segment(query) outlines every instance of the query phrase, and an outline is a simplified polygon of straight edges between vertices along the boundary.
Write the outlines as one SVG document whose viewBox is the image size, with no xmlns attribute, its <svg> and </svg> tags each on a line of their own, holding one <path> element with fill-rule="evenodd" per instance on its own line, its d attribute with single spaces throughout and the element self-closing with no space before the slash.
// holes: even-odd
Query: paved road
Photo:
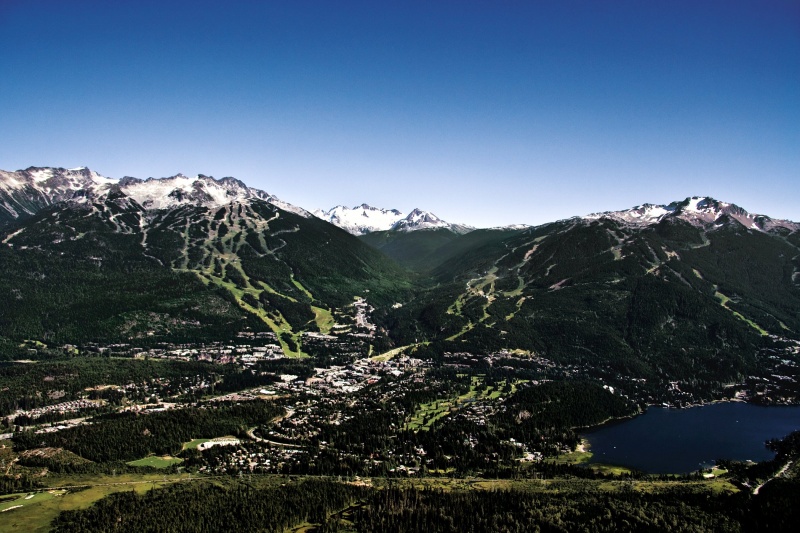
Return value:
<svg viewBox="0 0 800 533">
<path fill-rule="evenodd" d="M 785 465 L 772 477 L 768 479 L 754 489 L 753 495 L 757 495 L 762 487 L 772 480 L 783 475 L 788 469 L 791 465 L 793 461 L 788 461 L 786 465 Z"/>
</svg>

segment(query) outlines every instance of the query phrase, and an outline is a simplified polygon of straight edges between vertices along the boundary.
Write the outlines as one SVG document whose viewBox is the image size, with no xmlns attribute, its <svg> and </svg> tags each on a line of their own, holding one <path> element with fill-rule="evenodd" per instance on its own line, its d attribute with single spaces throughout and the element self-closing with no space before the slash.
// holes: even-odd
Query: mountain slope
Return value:
<svg viewBox="0 0 800 533">
<path fill-rule="evenodd" d="M 16 219 L 30 217 L 42 209 L 56 203 L 68 201 L 74 204 L 90 202 L 115 191 L 123 193 L 139 203 L 145 209 L 169 209 L 187 205 L 220 206 L 230 202 L 256 198 L 264 200 L 281 208 L 309 218 L 311 214 L 302 209 L 282 201 L 273 195 L 247 186 L 236 178 L 226 177 L 219 180 L 203 175 L 190 178 L 180 174 L 167 178 L 143 180 L 127 176 L 119 180 L 105 177 L 85 167 L 72 169 L 41 167 L 30 167 L 16 172 L 0 171 L 0 226 Z"/>
<path fill-rule="evenodd" d="M 647 205 L 524 229 L 477 230 L 461 235 L 449 228 L 376 232 L 359 238 L 296 207 L 284 210 L 276 198 L 233 179 L 177 176 L 160 180 L 108 180 L 86 169 L 32 169 L 0 175 L 6 221 L 0 227 L 0 259 L 5 270 L 0 285 L 0 341 L 93 342 L 151 343 L 184 339 L 226 339 L 243 329 L 272 331 L 286 354 L 303 355 L 304 332 L 330 332 L 334 324 L 356 331 L 353 298 L 365 296 L 376 309 L 370 343 L 389 346 L 382 332 L 387 331 L 394 346 L 414 345 L 417 353 L 439 358 L 446 352 L 492 353 L 502 349 L 647 380 L 679 379 L 718 388 L 762 368 L 786 339 L 800 340 L 800 224 L 752 214 L 735 205 L 700 196 L 661 206 Z M 414 286 L 409 273 L 386 255 L 416 271 Z"/>
<path fill-rule="evenodd" d="M 75 202 L 85 201 L 88 197 L 96 195 L 99 190 L 110 188 L 116 181 L 102 176 L 85 168 L 62 169 L 31 167 L 25 170 L 10 172 L 0 170 L 0 226 L 16 219 L 30 217 L 42 209 L 56 203 L 69 200 Z"/>
<path fill-rule="evenodd" d="M 0 296 L 16 304 L 0 310 L 0 336 L 21 340 L 28 338 L 46 339 L 61 343 L 94 340 L 154 341 L 181 337 L 229 338 L 243 327 L 274 331 L 286 354 L 302 354 L 302 332 L 328 330 L 358 295 L 377 305 L 392 303 L 410 287 L 406 274 L 392 261 L 344 231 L 314 217 L 285 211 L 234 180 L 191 179 L 179 176 L 160 181 L 123 180 L 118 184 L 104 184 L 75 199 L 51 205 L 26 218 L 22 217 L 0 230 L 0 249 L 7 274 L 0 283 Z M 201 320 L 201 315 L 218 311 L 226 318 L 217 322 Z M 172 304 L 174 313 L 163 311 Z"/>
<path fill-rule="evenodd" d="M 635 214 L 622 212 L 568 220 L 518 232 L 505 239 L 474 248 L 441 264 L 433 273 L 440 284 L 388 318 L 399 342 L 424 339 L 435 343 L 435 351 L 466 351 L 481 353 L 503 349 L 521 349 L 553 360 L 612 367 L 628 375 L 656 378 L 665 376 L 722 381 L 739 379 L 757 366 L 756 354 L 772 341 L 765 334 L 800 339 L 800 241 L 794 223 L 750 215 L 735 206 L 697 198 L 674 204 L 676 208 L 645 223 L 625 219 Z"/>
<path fill-rule="evenodd" d="M 479 248 L 489 243 L 503 240 L 519 230 L 509 229 L 477 229 L 464 234 L 459 234 L 445 228 L 420 230 L 411 232 L 395 231 L 377 231 L 358 236 L 361 240 L 376 248 L 407 268 L 423 274 L 427 274 L 434 270 L 447 260 L 473 249 Z"/>
</svg>

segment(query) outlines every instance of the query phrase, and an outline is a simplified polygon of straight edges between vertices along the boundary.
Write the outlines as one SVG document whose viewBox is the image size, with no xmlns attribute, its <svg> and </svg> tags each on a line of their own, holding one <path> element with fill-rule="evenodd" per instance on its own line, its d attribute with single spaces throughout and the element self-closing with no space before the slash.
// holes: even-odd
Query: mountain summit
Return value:
<svg viewBox="0 0 800 533">
<path fill-rule="evenodd" d="M 796 231 L 800 229 L 800 224 L 790 221 L 773 219 L 767 216 L 752 214 L 737 205 L 716 200 L 710 197 L 694 196 L 679 202 L 673 202 L 667 205 L 644 204 L 627 210 L 596 213 L 588 215 L 582 218 L 591 220 L 600 219 L 611 219 L 629 226 L 641 227 L 655 225 L 666 219 L 679 219 L 699 227 L 718 227 L 722 225 L 735 222 L 748 229 L 769 232 L 780 228 L 791 231 Z"/>
<path fill-rule="evenodd" d="M 458 234 L 466 233 L 475 229 L 469 226 L 449 223 L 441 219 L 432 213 L 415 208 L 410 213 L 405 214 L 395 209 L 385 209 L 373 207 L 365 203 L 361 205 L 351 208 L 339 205 L 326 211 L 320 209 L 313 211 L 314 215 L 343 229 L 354 235 L 361 235 L 381 231 L 402 231 L 406 232 L 427 229 L 448 229 Z"/>
<path fill-rule="evenodd" d="M 186 205 L 212 207 L 220 207 L 231 202 L 258 198 L 285 210 L 307 217 L 311 216 L 308 212 L 261 190 L 249 187 L 239 180 L 229 177 L 218 179 L 200 174 L 194 177 L 188 177 L 181 174 L 165 178 L 149 178 L 144 180 L 127 176 L 119 180 L 105 177 L 85 167 L 69 169 L 44 167 L 31 167 L 15 172 L 0 171 L 0 223 L 33 215 L 43 208 L 59 202 L 85 203 L 101 199 L 115 193 L 122 193 L 135 201 L 147 210 L 167 209 Z"/>
</svg>

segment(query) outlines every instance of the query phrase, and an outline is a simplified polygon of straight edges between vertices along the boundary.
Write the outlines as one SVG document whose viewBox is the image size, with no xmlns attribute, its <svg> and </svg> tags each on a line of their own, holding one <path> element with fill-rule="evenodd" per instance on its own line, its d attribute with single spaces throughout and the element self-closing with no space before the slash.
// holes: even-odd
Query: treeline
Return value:
<svg viewBox="0 0 800 533">
<path fill-rule="evenodd" d="M 60 533 L 127 531 L 168 533 L 191 532 L 251 532 L 279 533 L 305 522 L 321 525 L 317 530 L 321 532 L 338 530 L 334 516 L 329 523 L 329 516 L 371 493 L 370 489 L 329 481 L 308 479 L 302 482 L 262 488 L 246 483 L 234 483 L 222 486 L 199 482 L 177 485 L 140 494 L 131 491 L 111 495 L 86 510 L 64 511 L 54 520 L 53 531 Z"/>
<path fill-rule="evenodd" d="M 41 478 L 34 478 L 33 476 L 25 475 L 0 475 L 0 494 L 10 494 L 34 490 L 43 486 Z"/>
<path fill-rule="evenodd" d="M 132 491 L 113 494 L 87 509 L 62 512 L 52 523 L 55 532 L 95 532 L 136 530 L 142 532 L 284 531 L 302 524 L 312 524 L 317 532 L 345 531 L 398 533 L 412 531 L 431 533 L 480 532 L 524 532 L 709 531 L 794 531 L 798 514 L 795 498 L 799 495 L 796 483 L 785 481 L 767 494 L 753 497 L 746 493 L 715 493 L 677 484 L 668 490 L 641 492 L 629 487 L 614 491 L 595 491 L 580 487 L 556 492 L 521 488 L 498 490 L 461 490 L 422 489 L 391 487 L 379 490 L 325 480 L 310 479 L 278 485 L 276 481 L 257 478 L 253 481 L 230 481 L 214 484 L 199 482 L 180 484 L 139 494 Z"/>
<path fill-rule="evenodd" d="M 208 438 L 241 434 L 249 427 L 266 423 L 283 412 L 283 408 L 271 402 L 254 401 L 235 404 L 213 405 L 151 413 L 125 413 L 96 417 L 93 423 L 74 427 L 51 433 L 22 432 L 14 436 L 15 449 L 19 451 L 41 447 L 64 448 L 86 459 L 98 462 L 135 460 L 151 454 L 178 454 L 181 450 L 182 444 L 195 438 Z"/>
<path fill-rule="evenodd" d="M 469 531 L 503 532 L 562 531 L 578 532 L 655 531 L 739 531 L 742 512 L 734 498 L 707 494 L 697 495 L 688 491 L 652 494 L 626 491 L 616 493 L 600 492 L 551 493 L 520 490 L 481 491 L 477 490 L 467 491 L 418 490 L 393 488 L 381 491 L 372 498 L 370 502 L 355 511 L 354 516 L 357 532 L 388 532 L 424 531 L 428 533 L 445 533 Z"/>
<path fill-rule="evenodd" d="M 550 430 L 560 430 L 592 426 L 603 422 L 611 418 L 618 418 L 631 415 L 637 412 L 635 405 L 627 399 L 611 393 L 596 383 L 585 381 L 550 381 L 534 386 L 522 386 L 509 398 L 503 419 L 506 428 L 520 428 L 520 435 L 524 435 L 527 430 L 538 432 Z"/>
<path fill-rule="evenodd" d="M 797 461 L 800 457 L 800 431 L 796 431 L 780 439 L 770 439 L 765 446 L 777 454 L 773 459 L 756 463 L 737 461 L 722 459 L 715 461 L 719 467 L 727 469 L 730 476 L 739 484 L 744 487 L 756 486 L 776 475 L 778 471 L 786 465 L 788 461 Z M 764 486 L 764 488 L 779 480 L 774 479 Z"/>
<path fill-rule="evenodd" d="M 800 431 L 795 431 L 784 437 L 779 439 L 772 439 L 767 442 L 767 447 L 777 453 L 776 460 L 783 460 L 800 457 Z"/>
</svg>

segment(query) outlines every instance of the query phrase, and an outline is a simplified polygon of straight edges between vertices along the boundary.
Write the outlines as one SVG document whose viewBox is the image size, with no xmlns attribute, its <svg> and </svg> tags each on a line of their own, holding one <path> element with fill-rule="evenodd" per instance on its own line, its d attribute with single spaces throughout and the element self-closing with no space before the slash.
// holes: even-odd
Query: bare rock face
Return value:
<svg viewBox="0 0 800 533">
<path fill-rule="evenodd" d="M 149 178 L 145 180 L 127 176 L 119 180 L 105 177 L 85 167 L 71 169 L 30 167 L 16 172 L 0 171 L 0 224 L 33 215 L 43 208 L 60 202 L 87 203 L 98 201 L 110 195 L 125 195 L 147 210 L 169 209 L 186 205 L 217 207 L 233 202 L 255 199 L 265 200 L 285 210 L 307 217 L 311 216 L 307 211 L 282 201 L 273 195 L 246 185 L 241 181 L 231 177 L 226 177 L 218 180 L 202 174 L 191 178 L 181 174 L 165 178 Z"/>
<path fill-rule="evenodd" d="M 716 200 L 712 198 L 695 196 L 687 198 L 680 202 L 673 202 L 667 205 L 644 204 L 627 210 L 610 212 L 594 213 L 582 218 L 589 220 L 594 220 L 603 218 L 610 219 L 635 227 L 643 227 L 655 225 L 666 219 L 679 219 L 696 226 L 711 230 L 731 224 L 740 225 L 744 228 L 766 232 L 796 231 L 800 229 L 800 223 L 784 220 L 776 220 L 764 215 L 751 214 L 737 205 Z"/>
<path fill-rule="evenodd" d="M 363 235 L 369 233 L 381 231 L 412 231 L 430 229 L 447 229 L 458 234 L 466 233 L 475 229 L 469 226 L 446 222 L 432 213 L 415 208 L 407 215 L 398 210 L 377 208 L 365 203 L 352 208 L 340 205 L 326 211 L 319 209 L 314 211 L 314 215 L 343 229 L 354 235 Z"/>
</svg>

